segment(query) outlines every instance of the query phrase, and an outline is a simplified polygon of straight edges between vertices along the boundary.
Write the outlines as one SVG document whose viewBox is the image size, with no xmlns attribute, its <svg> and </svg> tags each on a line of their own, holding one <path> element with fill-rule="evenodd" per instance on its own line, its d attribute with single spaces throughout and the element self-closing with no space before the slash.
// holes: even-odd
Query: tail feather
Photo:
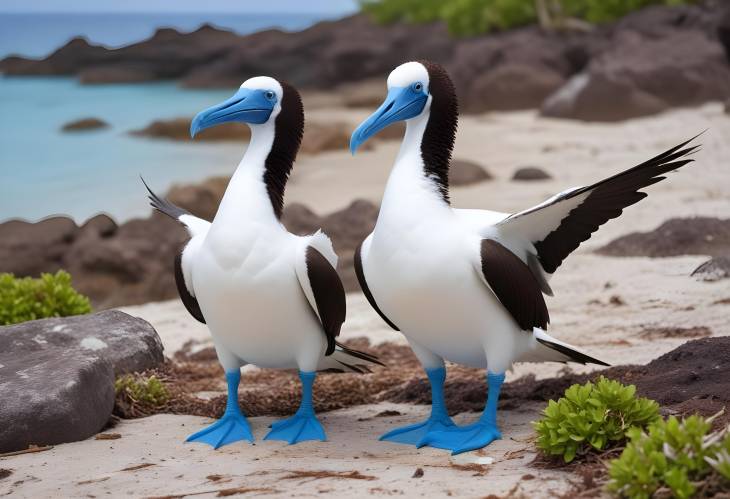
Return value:
<svg viewBox="0 0 730 499">
<path fill-rule="evenodd" d="M 582 364 L 595 364 L 605 366 L 610 366 L 609 363 L 593 357 L 581 351 L 575 347 L 552 337 L 540 329 L 534 329 L 534 337 L 540 345 L 549 349 L 548 352 L 552 351 L 553 355 L 548 358 L 542 360 L 549 360 L 561 362 L 574 362 Z"/>
<path fill-rule="evenodd" d="M 150 201 L 150 204 L 153 208 L 175 220 L 180 221 L 181 216 L 185 215 L 189 215 L 189 212 L 166 199 L 161 198 L 153 192 L 143 178 L 140 176 L 141 179 L 149 194 L 148 197 Z"/>
<path fill-rule="evenodd" d="M 376 365 L 385 366 L 376 356 L 347 347 L 337 341 L 335 350 L 331 355 L 323 358 L 318 367 L 319 371 L 344 372 L 353 372 L 363 374 L 371 372 L 370 368 Z"/>
</svg>

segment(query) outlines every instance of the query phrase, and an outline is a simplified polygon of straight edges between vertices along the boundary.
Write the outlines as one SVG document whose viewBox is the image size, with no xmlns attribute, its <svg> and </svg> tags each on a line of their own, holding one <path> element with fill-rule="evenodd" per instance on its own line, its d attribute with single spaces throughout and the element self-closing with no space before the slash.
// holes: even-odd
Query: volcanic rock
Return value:
<svg viewBox="0 0 730 499">
<path fill-rule="evenodd" d="M 29 353 L 40 353 L 52 351 L 69 351 L 82 352 L 102 357 L 109 362 L 115 376 L 133 372 L 139 372 L 156 367 L 163 361 L 163 347 L 161 341 L 154 328 L 145 321 L 116 310 L 109 310 L 91 314 L 31 321 L 13 325 L 0 327 L 0 353 L 14 357 L 19 357 Z"/>
<path fill-rule="evenodd" d="M 232 122 L 226 123 L 200 131 L 193 140 L 190 135 L 190 128 L 191 118 L 174 118 L 167 120 L 156 120 L 151 123 L 142 129 L 130 131 L 130 135 L 159 139 L 165 139 L 183 141 L 235 141 L 248 142 L 250 139 L 250 128 L 245 124 Z"/>
<path fill-rule="evenodd" d="M 68 132 L 79 131 L 93 130 L 107 128 L 109 124 L 97 118 L 84 118 L 67 123 L 62 126 L 62 131 Z"/>
<path fill-rule="evenodd" d="M 95 308 L 102 308 L 168 299 L 177 296 L 172 269 L 174 258 L 187 239 L 187 234 L 182 226 L 160 214 L 155 214 L 147 219 L 135 219 L 118 226 L 105 215 L 94 217 L 80 228 L 68 217 L 54 217 L 35 223 L 12 221 L 0 224 L 0 272 L 9 272 L 19 276 L 37 276 L 43 272 L 55 272 L 61 268 L 71 273 L 74 288 L 90 297 Z"/>
<path fill-rule="evenodd" d="M 620 33 L 614 37 L 611 48 L 591 60 L 586 71 L 572 78 L 566 85 L 544 102 L 541 109 L 542 114 L 547 116 L 576 118 L 588 121 L 616 121 L 655 113 L 671 107 L 696 105 L 707 101 L 727 99 L 730 95 L 730 67 L 720 44 L 698 31 L 676 30 L 658 38 L 647 38 L 635 32 Z"/>
<path fill-rule="evenodd" d="M 478 164 L 470 161 L 458 159 L 454 159 L 451 163 L 449 174 L 449 184 L 452 186 L 464 186 L 473 184 L 492 179 L 492 176 L 482 167 Z"/>
<path fill-rule="evenodd" d="M 31 445 L 49 445 L 82 440 L 100 431 L 109 419 L 114 405 L 114 372 L 108 361 L 91 353 L 68 350 L 48 350 L 35 352 L 0 352 L 0 396 L 4 402 L 0 406 L 0 452 L 8 452 L 26 449 Z M 5 335 L 5 331 L 0 331 L 0 338 Z"/>
<path fill-rule="evenodd" d="M 546 180 L 552 178 L 547 172 L 538 167 L 531 166 L 523 167 L 516 170 L 511 180 L 518 181 L 535 181 Z"/>
<path fill-rule="evenodd" d="M 619 237 L 596 251 L 600 254 L 611 256 L 636 256 L 663 257 L 694 254 L 724 256 L 730 252 L 730 221 L 711 217 L 697 217 L 695 218 L 675 218 L 668 220 L 652 231 L 642 233 L 638 232 Z"/>
<path fill-rule="evenodd" d="M 114 405 L 114 378 L 122 374 L 155 368 L 163 362 L 163 347 L 155 330 L 146 322 L 118 311 L 106 311 L 100 313 L 70 317 L 36 320 L 0 328 L 0 406 L 0 452 L 25 449 L 30 445 L 47 445 L 82 440 L 100 431 L 109 419 Z"/>
</svg>

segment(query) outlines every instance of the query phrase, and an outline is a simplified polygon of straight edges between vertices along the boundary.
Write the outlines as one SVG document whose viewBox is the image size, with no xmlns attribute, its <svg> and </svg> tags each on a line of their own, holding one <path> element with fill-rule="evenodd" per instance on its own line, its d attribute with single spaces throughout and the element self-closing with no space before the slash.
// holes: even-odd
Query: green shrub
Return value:
<svg viewBox="0 0 730 499">
<path fill-rule="evenodd" d="M 145 406 L 157 407 L 165 404 L 169 399 L 169 395 L 165 386 L 157 377 L 153 375 L 147 378 L 137 375 L 128 374 L 120 377 L 115 381 L 115 391 L 117 398 L 125 399 L 132 404 L 139 404 Z"/>
<path fill-rule="evenodd" d="M 650 425 L 646 433 L 637 428 L 632 429 L 629 436 L 630 440 L 620 457 L 612 460 L 609 466 L 609 473 L 611 480 L 608 485 L 608 490 L 622 496 L 640 499 L 647 499 L 660 488 L 668 488 L 673 496 L 682 499 L 694 496 L 699 482 L 715 475 L 718 481 L 724 480 L 730 485 L 730 436 L 725 432 L 710 433 L 711 421 L 696 415 L 681 421 L 672 415 L 667 421 L 659 420 Z"/>
<path fill-rule="evenodd" d="M 672 5 L 692 3 L 697 0 L 452 0 L 448 1 L 430 0 L 360 0 L 361 9 L 368 14 L 378 23 L 385 24 L 400 21 L 411 23 L 425 23 L 441 20 L 446 22 L 450 32 L 455 35 L 466 36 L 481 34 L 496 30 L 502 30 L 536 23 L 538 19 L 537 3 L 541 1 L 553 18 L 572 17 L 592 23 L 604 23 L 618 19 L 631 12 L 650 5 Z"/>
<path fill-rule="evenodd" d="M 17 278 L 12 274 L 0 273 L 0 325 L 8 325 L 36 319 L 52 317 L 60 317 L 90 313 L 91 307 L 88 298 L 75 291 L 71 284 L 71 277 L 67 272 L 59 271 L 55 274 L 42 274 L 40 278 Z"/>
<path fill-rule="evenodd" d="M 646 398 L 636 398 L 635 393 L 636 389 L 633 385 L 625 386 L 620 383 L 601 376 L 595 384 L 589 382 L 584 385 L 574 385 L 566 390 L 564 396 L 557 401 L 550 400 L 543 414 L 542 419 L 533 423 L 538 435 L 537 445 L 544 453 L 554 456 L 562 456 L 565 462 L 570 462 L 579 454 L 584 454 L 592 449 L 600 451 L 619 444 L 625 440 L 630 429 L 635 427 L 644 428 L 650 423 L 659 419 L 659 407 L 656 402 Z"/>
</svg>

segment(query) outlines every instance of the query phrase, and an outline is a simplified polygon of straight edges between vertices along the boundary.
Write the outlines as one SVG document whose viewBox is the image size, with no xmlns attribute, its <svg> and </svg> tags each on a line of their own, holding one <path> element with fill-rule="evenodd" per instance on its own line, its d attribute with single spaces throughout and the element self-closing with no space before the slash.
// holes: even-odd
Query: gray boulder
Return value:
<svg viewBox="0 0 730 499">
<path fill-rule="evenodd" d="M 163 361 L 162 344 L 155 330 L 147 322 L 118 311 L 111 310 L 88 315 L 38 320 L 0 328 L 0 433 L 0 452 L 24 449 L 32 444 L 45 445 L 82 440 L 100 431 L 110 417 L 114 404 L 114 379 L 121 374 L 153 368 Z"/>
<path fill-rule="evenodd" d="M 102 429 L 110 417 L 114 404 L 114 369 L 109 361 L 91 352 L 57 349 L 26 352 L 19 350 L 9 351 L 0 346 L 0 422 L 0 453 L 25 449 L 32 445 L 48 445 L 81 440 L 89 437 Z M 14 334 L 3 327 L 0 331 L 0 338 Z"/>
<path fill-rule="evenodd" d="M 40 353 L 52 351 L 63 352 L 77 352 L 87 355 L 101 357 L 110 363 L 116 376 L 131 372 L 142 371 L 159 365 L 163 360 L 163 346 L 157 333 L 151 325 L 145 321 L 116 310 L 108 310 L 92 314 L 61 318 L 55 318 L 32 321 L 0 328 L 0 355 L 21 358 L 31 353 Z"/>
</svg>

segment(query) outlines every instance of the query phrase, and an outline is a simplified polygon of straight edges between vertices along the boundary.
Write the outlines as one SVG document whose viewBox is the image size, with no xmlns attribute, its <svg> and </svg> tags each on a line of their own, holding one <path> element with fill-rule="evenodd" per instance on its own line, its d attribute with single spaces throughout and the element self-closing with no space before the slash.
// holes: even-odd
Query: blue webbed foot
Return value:
<svg viewBox="0 0 730 499">
<path fill-rule="evenodd" d="M 491 442 L 502 438 L 500 431 L 495 424 L 480 421 L 464 427 L 453 427 L 445 430 L 432 432 L 424 438 L 420 444 L 452 451 L 453 455 L 482 448 L 490 444 Z"/>
<path fill-rule="evenodd" d="M 232 371 L 226 373 L 226 377 L 228 388 L 228 393 L 225 412 L 221 418 L 211 425 L 189 436 L 185 442 L 200 442 L 209 444 L 215 449 L 227 444 L 242 440 L 255 441 L 248 422 L 242 413 L 238 404 L 238 388 L 240 380 L 240 370 Z"/>
<path fill-rule="evenodd" d="M 254 441 L 250 427 L 245 417 L 241 414 L 232 413 L 224 414 L 223 417 L 211 425 L 189 436 L 185 442 L 201 442 L 209 444 L 215 449 L 234 442 L 242 440 Z"/>
<path fill-rule="evenodd" d="M 322 426 L 314 413 L 298 413 L 290 418 L 275 422 L 264 440 L 282 440 L 291 444 L 295 444 L 303 441 L 312 440 L 326 441 L 326 435 Z"/>
<path fill-rule="evenodd" d="M 315 414 L 313 407 L 313 386 L 316 375 L 314 372 L 306 372 L 300 371 L 299 375 L 302 383 L 302 401 L 300 407 L 293 417 L 275 422 L 271 425 L 271 429 L 264 439 L 267 440 L 282 440 L 288 442 L 290 445 L 309 440 L 315 440 L 326 441 L 326 435 L 322 426 Z"/>
<path fill-rule="evenodd" d="M 420 423 L 397 428 L 381 436 L 380 440 L 413 445 L 419 447 L 423 446 L 424 439 L 433 433 L 451 429 L 456 427 L 446 410 L 443 393 L 443 386 L 447 375 L 444 367 L 425 369 L 431 386 L 432 396 L 431 416 L 427 420 Z"/>
<path fill-rule="evenodd" d="M 420 423 L 405 426 L 393 429 L 380 437 L 379 440 L 414 445 L 418 447 L 422 446 L 422 442 L 426 436 L 436 432 L 442 431 L 455 426 L 449 417 L 445 415 L 442 417 L 432 417 L 427 420 Z"/>
</svg>

